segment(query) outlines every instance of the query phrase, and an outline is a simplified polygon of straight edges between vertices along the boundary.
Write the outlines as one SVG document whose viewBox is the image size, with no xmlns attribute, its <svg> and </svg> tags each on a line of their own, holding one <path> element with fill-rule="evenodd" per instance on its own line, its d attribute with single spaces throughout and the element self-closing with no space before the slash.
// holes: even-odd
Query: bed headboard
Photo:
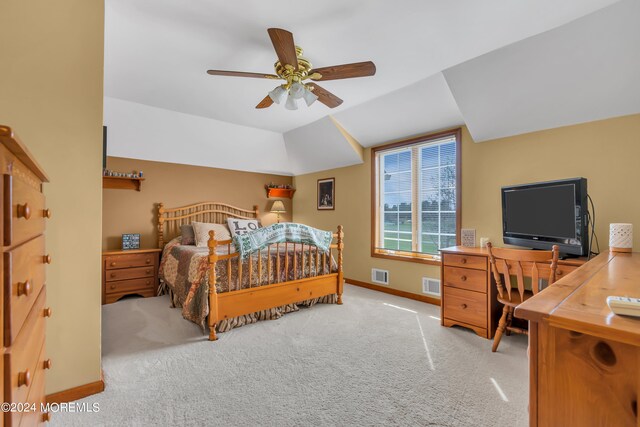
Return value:
<svg viewBox="0 0 640 427">
<path fill-rule="evenodd" d="M 180 234 L 180 226 L 195 222 L 201 222 L 226 224 L 228 218 L 253 219 L 258 219 L 259 212 L 257 204 L 252 210 L 247 210 L 226 204 L 217 202 L 203 202 L 191 205 L 175 208 L 165 208 L 163 203 L 158 203 L 158 220 L 157 224 L 158 236 L 158 246 L 161 250 L 164 246 L 164 243 L 172 239 Z"/>
</svg>

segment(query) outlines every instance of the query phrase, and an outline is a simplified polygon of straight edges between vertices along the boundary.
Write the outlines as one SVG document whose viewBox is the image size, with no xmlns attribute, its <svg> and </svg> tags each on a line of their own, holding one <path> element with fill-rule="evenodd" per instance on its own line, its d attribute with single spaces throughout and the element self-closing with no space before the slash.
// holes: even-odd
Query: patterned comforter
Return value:
<svg viewBox="0 0 640 427">
<path fill-rule="evenodd" d="M 159 273 L 160 277 L 170 288 L 174 304 L 182 309 L 183 317 L 205 328 L 205 321 L 209 312 L 208 297 L 209 286 L 208 269 L 208 248 L 201 248 L 191 245 L 180 245 L 181 238 L 177 237 L 169 242 L 163 250 Z M 274 249 L 269 253 L 265 250 L 261 251 L 262 269 L 258 271 L 257 252 L 242 262 L 242 281 L 238 285 L 238 258 L 231 259 L 231 282 L 228 273 L 229 263 L 225 260 L 219 260 L 216 265 L 216 273 L 217 277 L 216 290 L 220 293 L 285 281 L 294 279 L 293 246 L 289 244 L 289 250 L 285 253 L 283 244 L 280 244 L 279 256 Z M 221 321 L 216 327 L 217 332 L 224 332 L 233 328 L 263 320 L 276 319 L 289 312 L 298 311 L 300 306 L 311 306 L 317 303 L 336 303 L 336 294 L 304 301 Z M 309 260 L 307 250 L 303 252 L 298 244 L 295 278 L 316 277 L 316 261 L 315 252 Z M 337 271 L 337 265 L 332 257 L 326 257 L 326 265 L 322 265 L 322 258 L 320 254 L 318 266 L 318 275 Z M 220 246 L 216 249 L 220 255 L 229 254 L 228 246 Z M 280 278 L 276 280 L 276 268 L 278 255 L 280 259 Z M 285 257 L 288 257 L 288 271 L 284 272 Z M 249 267 L 251 267 L 251 287 L 249 283 Z M 271 268 L 267 269 L 267 262 L 271 262 Z M 230 244 L 231 253 L 236 249 Z"/>
</svg>

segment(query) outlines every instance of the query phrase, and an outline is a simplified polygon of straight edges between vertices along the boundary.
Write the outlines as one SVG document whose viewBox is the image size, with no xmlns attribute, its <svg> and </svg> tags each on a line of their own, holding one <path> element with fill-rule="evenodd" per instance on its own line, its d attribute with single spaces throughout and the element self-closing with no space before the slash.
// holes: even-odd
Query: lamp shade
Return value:
<svg viewBox="0 0 640 427">
<path fill-rule="evenodd" d="M 279 86 L 278 86 L 270 92 L 269 93 L 269 97 L 277 104 L 279 104 L 286 99 L 288 93 L 286 89 L 281 85 Z"/>
<path fill-rule="evenodd" d="M 306 89 L 301 83 L 297 82 L 293 83 L 289 91 L 290 95 L 295 99 L 299 99 L 303 97 Z"/>
<path fill-rule="evenodd" d="M 287 100 L 285 104 L 285 108 L 291 110 L 297 110 L 298 108 L 296 100 L 290 93 L 287 97 Z"/>
<path fill-rule="evenodd" d="M 305 92 L 304 93 L 303 98 L 308 106 L 310 106 L 319 98 L 313 92 L 305 88 Z"/>
<path fill-rule="evenodd" d="M 270 211 L 272 213 L 285 213 L 286 211 L 285 207 L 282 201 L 281 200 L 277 200 L 275 201 L 274 201 Z"/>
</svg>

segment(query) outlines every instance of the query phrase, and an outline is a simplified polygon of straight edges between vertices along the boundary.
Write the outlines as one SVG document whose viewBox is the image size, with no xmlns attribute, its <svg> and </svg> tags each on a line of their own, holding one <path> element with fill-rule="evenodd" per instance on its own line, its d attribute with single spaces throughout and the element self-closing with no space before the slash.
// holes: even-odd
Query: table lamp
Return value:
<svg viewBox="0 0 640 427">
<path fill-rule="evenodd" d="M 281 200 L 278 200 L 274 201 L 270 211 L 272 213 L 276 213 L 277 215 L 277 222 L 279 223 L 280 218 L 280 214 L 286 212 L 285 207 L 282 201 Z"/>
</svg>

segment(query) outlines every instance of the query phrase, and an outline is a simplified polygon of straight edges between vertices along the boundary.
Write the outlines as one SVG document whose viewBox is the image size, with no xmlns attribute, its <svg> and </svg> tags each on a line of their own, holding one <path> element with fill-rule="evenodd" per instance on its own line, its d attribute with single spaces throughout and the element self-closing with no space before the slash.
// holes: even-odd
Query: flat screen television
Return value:
<svg viewBox="0 0 640 427">
<path fill-rule="evenodd" d="M 536 249 L 550 250 L 553 245 L 558 245 L 562 255 L 588 256 L 587 180 L 583 178 L 571 179 L 502 187 L 502 207 L 503 237 L 504 243 Z"/>
</svg>

